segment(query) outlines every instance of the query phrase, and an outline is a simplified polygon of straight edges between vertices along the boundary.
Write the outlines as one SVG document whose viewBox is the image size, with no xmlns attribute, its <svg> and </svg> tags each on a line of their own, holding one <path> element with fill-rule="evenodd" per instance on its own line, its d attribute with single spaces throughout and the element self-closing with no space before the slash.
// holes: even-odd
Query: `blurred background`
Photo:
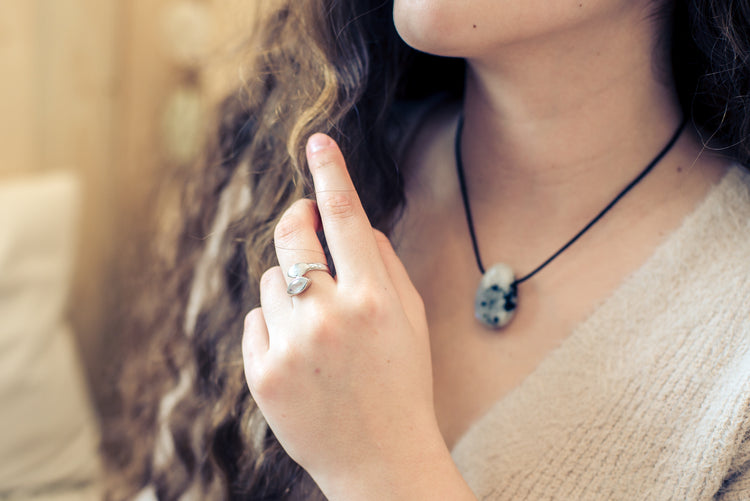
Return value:
<svg viewBox="0 0 750 501">
<path fill-rule="evenodd" d="M 98 436 L 91 426 L 108 403 L 112 381 L 110 374 L 120 348 L 131 340 L 118 338 L 117 317 L 109 314 L 121 302 L 123 286 L 136 270 L 130 258 L 148 243 L 143 221 L 158 221 L 168 238 L 179 195 L 179 183 L 169 183 L 197 159 L 213 105 L 227 90 L 240 84 L 238 48 L 251 22 L 253 0 L 1 0 L 0 9 L 0 273 L 0 499 L 46 495 L 38 479 L 24 480 L 27 470 L 51 472 L 42 482 L 54 482 L 59 465 L 44 465 L 52 451 L 58 455 L 71 445 L 52 447 L 19 464 L 18 457 L 40 434 L 68 419 L 72 424 L 60 434 L 84 436 L 82 449 L 94 447 Z M 66 356 L 65 363 L 44 358 Z"/>
</svg>

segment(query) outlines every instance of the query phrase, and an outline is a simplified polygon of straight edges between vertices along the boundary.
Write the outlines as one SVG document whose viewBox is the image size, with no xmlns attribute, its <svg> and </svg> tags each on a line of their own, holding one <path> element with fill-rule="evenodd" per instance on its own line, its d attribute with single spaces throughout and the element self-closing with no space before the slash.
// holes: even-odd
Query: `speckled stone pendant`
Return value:
<svg viewBox="0 0 750 501">
<path fill-rule="evenodd" d="M 510 322 L 514 314 L 517 304 L 517 288 L 513 271 L 507 264 L 499 263 L 491 267 L 484 273 L 477 290 L 475 302 L 475 317 L 487 327 L 496 330 L 502 328 Z"/>
</svg>

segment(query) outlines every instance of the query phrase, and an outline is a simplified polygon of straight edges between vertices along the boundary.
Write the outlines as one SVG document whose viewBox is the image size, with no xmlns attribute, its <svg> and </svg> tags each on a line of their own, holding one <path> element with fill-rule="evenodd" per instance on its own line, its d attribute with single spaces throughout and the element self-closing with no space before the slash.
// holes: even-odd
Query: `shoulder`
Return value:
<svg viewBox="0 0 750 501">
<path fill-rule="evenodd" d="M 683 249 L 686 261 L 695 263 L 717 277 L 715 292 L 738 292 L 750 287 L 750 173 L 745 167 L 734 165 L 709 193 L 702 205 L 691 217 L 692 221 L 688 222 L 692 231 L 686 232 Z M 745 305 L 750 310 L 750 301 Z"/>
<path fill-rule="evenodd" d="M 672 259 L 690 267 L 692 271 L 712 274 L 732 279 L 732 285 L 739 286 L 747 282 L 750 286 L 750 172 L 743 166 L 733 165 L 709 192 L 699 206 L 684 221 L 682 227 L 676 234 L 674 244 L 671 248 Z M 726 290 L 725 284 L 717 283 L 716 290 Z"/>
<path fill-rule="evenodd" d="M 642 278 L 652 287 L 661 291 L 666 299 L 663 307 L 652 310 L 671 319 L 672 325 L 706 337 L 728 349 L 729 358 L 724 361 L 750 365 L 750 172 L 742 166 L 733 165 L 710 191 L 698 208 L 687 217 L 670 242 L 658 251 L 651 267 L 652 276 Z M 716 354 L 711 348 L 703 353 L 709 358 Z"/>
<path fill-rule="evenodd" d="M 678 251 L 684 276 L 675 305 L 679 306 L 677 313 L 691 319 L 685 326 L 684 347 L 684 352 L 692 354 L 695 358 L 686 355 L 685 360 L 692 360 L 692 367 L 684 367 L 691 379 L 700 378 L 696 383 L 709 388 L 699 408 L 712 410 L 708 413 L 714 419 L 712 428 L 725 446 L 726 475 L 722 491 L 727 495 L 723 499 L 747 499 L 750 492 L 750 173 L 744 166 L 736 165 L 731 167 L 687 223 L 689 229 Z M 700 426 L 695 426 L 694 432 L 701 431 Z"/>
</svg>

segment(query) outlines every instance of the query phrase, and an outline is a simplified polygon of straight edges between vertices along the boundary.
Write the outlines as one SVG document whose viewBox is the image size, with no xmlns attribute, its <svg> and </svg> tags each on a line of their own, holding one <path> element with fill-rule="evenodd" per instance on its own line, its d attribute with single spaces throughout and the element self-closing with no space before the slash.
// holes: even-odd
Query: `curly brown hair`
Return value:
<svg viewBox="0 0 750 501">
<path fill-rule="evenodd" d="M 225 100 L 219 111 L 218 132 L 206 159 L 185 188 L 182 232 L 173 262 L 151 271 L 152 281 L 131 310 L 137 312 L 123 329 L 123 337 L 148 332 L 149 344 L 133 348 L 121 377 L 121 410 L 105 427 L 105 448 L 110 474 L 108 500 L 128 499 L 145 486 L 152 486 L 159 499 L 173 500 L 188 492 L 209 499 L 323 499 L 308 475 L 286 455 L 264 422 L 246 387 L 240 348 L 243 316 L 258 303 L 258 282 L 264 270 L 275 264 L 272 230 L 281 214 L 296 199 L 311 195 L 312 183 L 304 167 L 304 142 L 312 132 L 325 131 L 337 139 L 346 157 L 364 206 L 373 225 L 387 233 L 404 205 L 403 173 L 399 162 L 400 113 L 394 103 L 423 99 L 438 92 L 460 96 L 463 84 L 463 61 L 419 54 L 402 43 L 392 24 L 392 0 L 281 0 L 268 3 L 259 13 L 252 37 L 252 79 Z M 745 165 L 750 161 L 750 4 L 745 0 L 689 0 L 670 3 L 672 72 L 684 111 L 702 133 L 708 148 L 721 149 Z M 203 290 L 199 301 L 195 299 L 196 290 Z"/>
</svg>

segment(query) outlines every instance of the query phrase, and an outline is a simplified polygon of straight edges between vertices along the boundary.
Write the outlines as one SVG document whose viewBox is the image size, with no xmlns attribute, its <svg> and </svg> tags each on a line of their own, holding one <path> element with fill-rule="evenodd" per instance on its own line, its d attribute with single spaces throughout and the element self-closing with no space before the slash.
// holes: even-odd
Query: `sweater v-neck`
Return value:
<svg viewBox="0 0 750 501">
<path fill-rule="evenodd" d="M 586 431 L 564 428 L 574 422 L 585 427 L 593 422 L 586 415 L 589 398 L 593 393 L 595 413 L 605 413 L 613 419 L 627 418 L 649 411 L 627 408 L 647 405 L 637 399 L 620 403 L 617 392 L 647 392 L 637 386 L 649 383 L 638 378 L 639 364 L 646 368 L 657 367 L 663 359 L 670 363 L 692 340 L 685 334 L 693 327 L 678 320 L 665 324 L 682 333 L 658 349 L 652 349 L 649 343 L 659 344 L 669 337 L 659 334 L 650 340 L 653 318 L 672 315 L 674 309 L 683 306 L 683 299 L 674 300 L 692 287 L 711 287 L 710 277 L 703 277 L 699 268 L 704 267 L 709 274 L 713 258 L 710 247 L 721 244 L 711 239 L 714 229 L 721 236 L 741 228 L 721 228 L 723 224 L 733 225 L 725 217 L 726 205 L 738 206 L 749 201 L 750 176 L 742 167 L 732 166 L 676 228 L 666 236 L 646 261 L 619 284 L 521 383 L 491 406 L 488 412 L 473 423 L 457 442 L 452 452 L 458 466 L 469 480 L 483 476 L 475 470 L 493 471 L 493 465 L 484 464 L 496 460 L 513 462 L 513 458 L 502 459 L 503 454 L 534 453 L 525 449 L 548 447 L 558 455 L 561 442 L 585 439 Z M 547 443 L 549 439 L 539 432 L 539 440 L 529 438 L 527 434 L 558 425 L 569 435 L 560 437 L 560 443 Z M 540 450 L 532 461 L 543 466 L 548 452 Z M 700 292 L 692 291 L 685 300 L 700 300 Z M 514 450 L 491 450 L 492 444 L 501 444 Z M 740 284 L 750 295 L 750 286 L 744 278 Z M 487 440 L 496 431 L 505 435 Z M 571 443 L 562 448 L 573 449 L 579 446 Z M 750 217 L 750 206 L 743 212 Z M 607 394 L 611 382 L 612 396 Z M 612 402 L 601 403 L 610 397 Z M 602 417 L 598 422 L 607 423 Z"/>
</svg>

